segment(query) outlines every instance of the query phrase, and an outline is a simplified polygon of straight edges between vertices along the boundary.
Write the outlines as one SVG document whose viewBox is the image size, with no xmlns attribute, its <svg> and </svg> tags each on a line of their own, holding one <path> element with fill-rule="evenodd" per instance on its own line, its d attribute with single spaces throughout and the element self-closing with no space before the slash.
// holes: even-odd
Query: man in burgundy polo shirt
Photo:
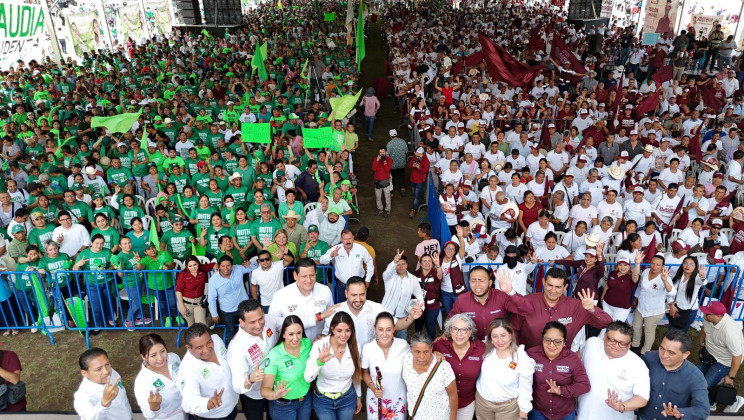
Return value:
<svg viewBox="0 0 744 420">
<path fill-rule="evenodd" d="M 477 330 L 477 338 L 482 341 L 487 334 L 488 326 L 494 318 L 506 318 L 508 313 L 528 316 L 533 309 L 527 298 L 516 293 L 512 286 L 506 270 L 500 268 L 496 273 L 496 279 L 499 283 L 499 290 L 493 288 L 493 282 L 487 269 L 481 265 L 471 269 L 469 278 L 470 286 L 470 291 L 462 294 L 458 297 L 449 313 L 449 317 L 461 313 L 469 316 L 475 322 Z"/>
<path fill-rule="evenodd" d="M 603 329 L 612 322 L 612 318 L 607 313 L 595 306 L 595 294 L 587 290 L 577 292 L 578 299 L 565 296 L 570 280 L 562 269 L 552 267 L 545 275 L 543 292 L 531 294 L 525 297 L 532 307 L 526 314 L 515 313 L 511 320 L 512 325 L 519 337 L 519 343 L 528 348 L 542 344 L 542 332 L 546 323 L 550 321 L 557 321 L 565 325 L 567 330 L 566 346 L 570 347 L 576 335 L 588 324 L 599 329 Z"/>
</svg>

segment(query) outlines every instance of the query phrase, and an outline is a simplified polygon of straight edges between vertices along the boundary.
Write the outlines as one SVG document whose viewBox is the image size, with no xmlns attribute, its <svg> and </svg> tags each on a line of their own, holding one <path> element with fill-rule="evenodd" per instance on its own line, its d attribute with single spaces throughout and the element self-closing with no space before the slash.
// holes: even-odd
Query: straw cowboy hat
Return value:
<svg viewBox="0 0 744 420">
<path fill-rule="evenodd" d="M 298 220 L 301 219 L 301 215 L 297 214 L 294 210 L 290 210 L 281 218 L 288 219 L 294 219 Z"/>
<path fill-rule="evenodd" d="M 506 203 L 500 212 L 499 217 L 500 217 L 505 214 L 506 214 L 509 219 L 516 219 L 519 213 L 519 210 L 517 204 L 512 201 L 508 201 L 510 202 Z"/>
<path fill-rule="evenodd" d="M 626 170 L 619 166 L 615 165 L 613 165 L 608 169 L 608 173 L 612 178 L 617 180 L 621 179 L 625 176 Z"/>
</svg>

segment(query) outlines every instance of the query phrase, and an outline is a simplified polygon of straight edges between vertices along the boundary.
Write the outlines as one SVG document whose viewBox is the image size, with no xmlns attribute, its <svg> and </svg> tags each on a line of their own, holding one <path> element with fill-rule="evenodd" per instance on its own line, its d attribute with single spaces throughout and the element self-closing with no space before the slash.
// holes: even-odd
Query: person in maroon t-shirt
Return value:
<svg viewBox="0 0 744 420">
<path fill-rule="evenodd" d="M 209 322 L 206 309 L 201 306 L 201 300 L 204 295 L 205 287 L 210 273 L 214 266 L 214 263 L 206 264 L 201 264 L 195 256 L 190 256 L 184 261 L 185 268 L 177 275 L 176 282 L 176 296 L 179 313 L 183 316 L 189 326 L 197 322 L 205 323 Z"/>
<path fill-rule="evenodd" d="M 16 353 L 8 350 L 0 351 L 0 377 L 6 382 L 13 384 L 17 384 L 21 378 L 21 364 Z M 21 400 L 14 404 L 10 404 L 5 408 L 4 412 L 13 412 L 26 411 L 27 401 L 25 395 Z"/>
<path fill-rule="evenodd" d="M 526 297 L 519 295 L 512 287 L 508 272 L 504 269 L 498 270 L 495 277 L 499 288 L 493 289 L 493 280 L 490 275 L 489 270 L 482 266 L 476 266 L 471 269 L 469 279 L 471 290 L 458 296 L 448 317 L 461 313 L 465 314 L 472 318 L 477 328 L 477 338 L 483 341 L 488 331 L 488 326 L 493 319 L 506 317 L 505 312 L 527 316 L 531 313 L 532 307 L 528 302 Z"/>
<path fill-rule="evenodd" d="M 550 321 L 558 321 L 565 325 L 567 330 L 566 345 L 570 347 L 577 334 L 588 324 L 599 329 L 604 328 L 612 322 L 612 318 L 595 305 L 596 295 L 588 290 L 576 292 L 578 299 L 569 297 L 564 295 L 568 288 L 570 280 L 562 269 L 552 267 L 545 275 L 543 292 L 531 294 L 525 297 L 530 303 L 532 308 L 528 315 L 513 314 L 511 322 L 519 336 L 519 342 L 524 344 L 527 348 L 540 345 L 542 341 L 542 331 L 546 323 Z"/>
</svg>

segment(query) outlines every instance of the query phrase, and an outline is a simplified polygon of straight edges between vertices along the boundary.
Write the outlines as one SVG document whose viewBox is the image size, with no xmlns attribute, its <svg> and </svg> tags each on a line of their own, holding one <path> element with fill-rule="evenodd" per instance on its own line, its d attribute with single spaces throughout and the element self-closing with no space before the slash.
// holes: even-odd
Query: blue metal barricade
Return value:
<svg viewBox="0 0 744 420">
<path fill-rule="evenodd" d="M 59 315 L 60 309 L 51 297 L 46 276 L 34 271 L 1 271 L 0 276 L 0 330 L 39 330 L 48 337 L 53 346 L 54 340 L 51 331 L 63 328 L 63 323 Z"/>
</svg>

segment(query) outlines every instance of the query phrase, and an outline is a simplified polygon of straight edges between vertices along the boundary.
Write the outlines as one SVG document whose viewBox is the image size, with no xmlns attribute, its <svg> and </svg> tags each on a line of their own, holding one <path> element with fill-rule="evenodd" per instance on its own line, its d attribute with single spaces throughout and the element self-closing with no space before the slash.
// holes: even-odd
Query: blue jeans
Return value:
<svg viewBox="0 0 744 420">
<path fill-rule="evenodd" d="M 421 331 L 425 327 L 427 335 L 432 338 L 436 338 L 437 320 L 438 315 L 441 311 L 441 307 L 436 309 L 424 310 L 423 316 L 415 321 L 415 328 L 416 332 Z"/>
<path fill-rule="evenodd" d="M 446 318 L 450 312 L 457 298 L 456 294 L 452 292 L 446 292 L 442 290 L 441 293 L 442 300 L 444 308 L 444 317 Z"/>
<path fill-rule="evenodd" d="M 528 416 L 528 420 L 573 420 L 575 417 L 575 411 L 573 412 L 569 415 L 560 419 L 550 419 L 538 411 L 533 407 L 533 409 L 529 412 Z"/>
<path fill-rule="evenodd" d="M 226 347 L 232 338 L 233 338 L 237 331 L 238 318 L 238 314 L 237 310 L 233 312 L 228 312 L 220 311 L 220 319 L 225 326 L 225 331 L 224 342 Z"/>
<path fill-rule="evenodd" d="M 407 335 L 407 329 L 403 329 L 405 330 L 396 331 L 395 333 L 395 337 L 402 339 L 407 341 L 408 336 Z"/>
<path fill-rule="evenodd" d="M 342 396 L 335 400 L 333 400 L 321 394 L 316 390 L 313 392 L 312 405 L 315 412 L 319 419 L 324 420 L 352 420 L 356 406 L 357 397 L 354 389 L 352 385 Z"/>
<path fill-rule="evenodd" d="M 723 378 L 727 376 L 731 368 L 720 363 L 716 363 L 712 365 L 700 364 L 698 366 L 698 367 L 705 377 L 707 385 L 709 391 L 719 383 Z M 709 394 L 709 404 L 713 404 L 714 402 Z"/>
<path fill-rule="evenodd" d="M 334 301 L 337 302 L 342 302 L 342 301 L 346 300 L 345 292 L 346 290 L 346 284 L 341 281 L 337 278 L 335 279 L 334 296 Z"/>
<path fill-rule="evenodd" d="M 411 187 L 413 198 L 412 210 L 418 210 L 420 203 L 420 197 L 421 193 L 424 189 L 426 182 L 419 183 L 415 183 L 411 182 Z"/>
<path fill-rule="evenodd" d="M 24 313 L 28 318 L 28 325 L 23 318 L 20 317 L 16 320 L 20 326 L 31 326 L 35 325 L 37 320 L 35 300 L 30 297 L 31 291 L 27 292 L 22 290 L 14 289 L 17 304 L 20 308 L 22 313 Z"/>
<path fill-rule="evenodd" d="M 112 298 L 109 291 L 107 283 L 101 284 L 92 284 L 88 283 L 87 288 L 89 302 L 93 317 L 93 327 L 98 328 L 107 327 L 106 316 L 109 315 L 109 320 L 113 320 L 113 313 L 112 309 L 115 298 Z"/>
<path fill-rule="evenodd" d="M 153 297 L 157 299 L 159 313 L 161 319 L 161 323 L 164 323 L 166 318 L 177 317 L 179 314 L 177 307 L 176 297 L 174 288 L 164 289 L 148 289 L 148 293 Z"/>
<path fill-rule="evenodd" d="M 132 286 L 126 285 L 126 292 L 128 297 L 129 303 L 129 308 L 127 318 L 128 321 L 134 322 L 143 318 L 142 298 L 141 297 L 143 288 L 142 284 L 138 282 L 136 285 Z"/>
<path fill-rule="evenodd" d="M 368 137 L 372 137 L 373 129 L 375 118 L 375 116 L 365 116 L 365 119 L 367 134 Z"/>
<path fill-rule="evenodd" d="M 272 419 L 291 420 L 309 420 L 311 415 L 312 407 L 311 394 L 308 394 L 302 401 L 298 400 L 292 400 L 288 401 L 284 400 L 275 400 L 269 402 L 269 412 Z"/>
<path fill-rule="evenodd" d="M 620 65 L 624 65 L 628 58 L 630 54 L 630 48 L 621 48 L 620 51 L 620 55 L 617 63 L 616 64 Z"/>
<path fill-rule="evenodd" d="M 732 58 L 730 57 L 724 57 L 719 55 L 719 64 L 718 68 L 721 69 L 731 65 Z"/>
</svg>

